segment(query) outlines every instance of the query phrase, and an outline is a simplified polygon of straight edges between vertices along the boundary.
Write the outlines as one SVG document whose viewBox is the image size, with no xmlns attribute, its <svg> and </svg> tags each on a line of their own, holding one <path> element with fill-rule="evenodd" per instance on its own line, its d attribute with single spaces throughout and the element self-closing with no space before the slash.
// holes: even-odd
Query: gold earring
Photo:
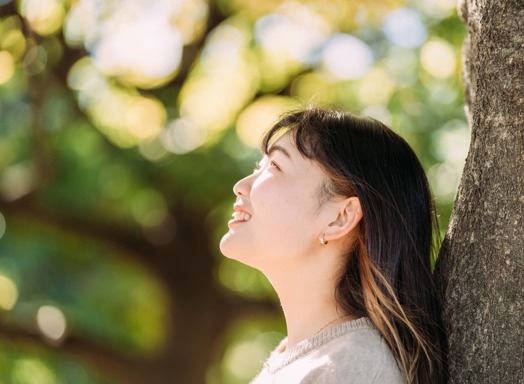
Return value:
<svg viewBox="0 0 524 384">
<path fill-rule="evenodd" d="M 325 236 L 325 234 L 322 234 L 322 235 L 320 239 L 321 244 L 324 245 L 328 244 L 327 240 L 326 242 L 324 238 Z"/>
</svg>

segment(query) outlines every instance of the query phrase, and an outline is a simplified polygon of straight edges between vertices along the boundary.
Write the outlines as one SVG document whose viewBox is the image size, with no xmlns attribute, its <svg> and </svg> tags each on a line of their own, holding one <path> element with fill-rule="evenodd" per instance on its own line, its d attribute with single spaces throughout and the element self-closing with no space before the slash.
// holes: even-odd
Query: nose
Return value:
<svg viewBox="0 0 524 384">
<path fill-rule="evenodd" d="M 240 180 L 234 185 L 233 190 L 236 196 L 249 196 L 252 184 L 252 180 L 251 179 L 253 175 L 248 175 Z"/>
</svg>

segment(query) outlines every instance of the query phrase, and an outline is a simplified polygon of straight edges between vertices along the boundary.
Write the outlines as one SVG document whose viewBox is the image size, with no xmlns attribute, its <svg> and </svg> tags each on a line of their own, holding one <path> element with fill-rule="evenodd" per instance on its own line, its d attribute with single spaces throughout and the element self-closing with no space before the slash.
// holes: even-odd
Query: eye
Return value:
<svg viewBox="0 0 524 384">
<path fill-rule="evenodd" d="M 256 173 L 260 171 L 264 168 L 264 169 L 269 168 L 275 168 L 280 171 L 280 166 L 279 168 L 278 164 L 271 160 L 270 160 L 266 162 L 265 161 L 261 161 L 265 164 L 260 164 L 262 163 L 258 161 L 255 163 L 255 166 L 253 170 L 253 173 Z"/>
<path fill-rule="evenodd" d="M 280 168 L 274 161 L 270 161 L 269 164 L 270 167 L 274 167 L 279 170 L 280 170 Z"/>
</svg>

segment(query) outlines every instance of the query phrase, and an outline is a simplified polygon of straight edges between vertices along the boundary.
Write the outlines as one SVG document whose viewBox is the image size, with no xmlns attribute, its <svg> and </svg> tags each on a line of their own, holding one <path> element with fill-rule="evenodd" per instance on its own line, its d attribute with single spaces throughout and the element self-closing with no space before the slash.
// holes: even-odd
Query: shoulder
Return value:
<svg viewBox="0 0 524 384">
<path fill-rule="evenodd" d="M 397 364 L 388 346 L 374 327 L 366 327 L 346 333 L 330 341 L 312 352 L 310 359 L 324 362 L 319 364 L 304 377 L 303 384 L 321 382 L 327 384 L 337 384 L 341 383 L 364 384 L 383 383 L 400 384 L 404 383 L 403 377 Z"/>
</svg>

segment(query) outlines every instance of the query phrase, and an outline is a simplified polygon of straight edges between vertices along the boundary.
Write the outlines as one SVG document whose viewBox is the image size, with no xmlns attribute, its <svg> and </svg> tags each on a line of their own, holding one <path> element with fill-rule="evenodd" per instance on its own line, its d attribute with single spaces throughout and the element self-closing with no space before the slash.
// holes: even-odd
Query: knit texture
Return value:
<svg viewBox="0 0 524 384">
<path fill-rule="evenodd" d="M 314 383 L 331 384 L 376 384 L 380 383 L 397 384 L 404 384 L 404 379 L 391 352 L 379 333 L 368 318 L 361 318 L 332 326 L 301 342 L 291 348 L 287 348 L 287 339 L 284 339 L 272 353 L 266 362 L 262 371 L 251 383 L 256 384 L 310 384 Z"/>
</svg>

